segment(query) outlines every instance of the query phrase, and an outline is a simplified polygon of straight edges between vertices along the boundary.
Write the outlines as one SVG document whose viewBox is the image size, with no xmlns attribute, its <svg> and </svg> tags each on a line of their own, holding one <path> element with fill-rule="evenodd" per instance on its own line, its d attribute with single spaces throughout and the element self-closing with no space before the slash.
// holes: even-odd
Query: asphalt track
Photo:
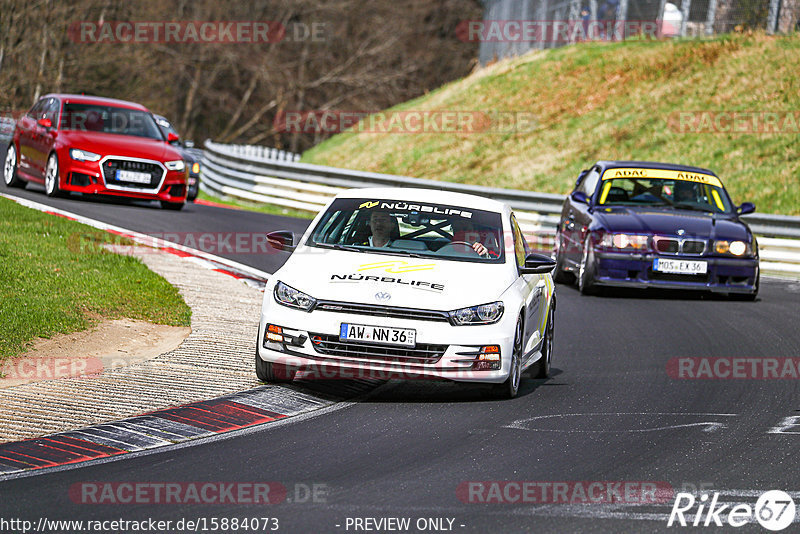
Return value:
<svg viewBox="0 0 800 534">
<path fill-rule="evenodd" d="M 675 490 L 699 488 L 720 492 L 720 501 L 753 503 L 762 490 L 800 491 L 800 426 L 788 426 L 788 418 L 800 416 L 800 380 L 688 380 L 671 378 L 667 370 L 670 359 L 680 357 L 772 358 L 800 356 L 800 282 L 763 280 L 760 299 L 751 303 L 680 293 L 618 291 L 601 297 L 583 297 L 573 289 L 559 285 L 553 377 L 545 381 L 524 379 L 519 397 L 511 401 L 492 401 L 483 387 L 424 381 L 389 382 L 360 399 L 308 417 L 136 456 L 55 472 L 45 470 L 30 476 L 0 482 L 0 518 L 85 520 L 278 517 L 281 532 L 366 532 L 352 527 L 353 518 L 410 518 L 412 527 L 419 518 L 451 518 L 454 532 L 665 532 L 672 500 L 658 504 L 466 503 L 456 491 L 468 481 L 532 481 L 543 482 L 640 481 L 664 483 Z M 40 190 L 9 190 L 0 184 L 0 190 L 144 233 L 181 232 L 263 232 L 279 229 L 302 230 L 308 221 L 195 205 L 175 214 L 141 203 L 133 205 L 75 199 L 48 200 Z M 83 504 L 72 501 L 68 492 L 74 483 L 87 482 L 277 482 L 288 488 L 288 500 L 273 505 L 229 504 Z M 234 260 L 271 272 L 286 259 L 282 254 L 230 256 Z M 311 484 L 324 484 L 328 492 L 311 503 L 302 498 Z M 737 529 L 726 525 L 725 531 L 766 532 L 756 523 Z M 785 531 L 800 531 L 798 520 Z"/>
</svg>

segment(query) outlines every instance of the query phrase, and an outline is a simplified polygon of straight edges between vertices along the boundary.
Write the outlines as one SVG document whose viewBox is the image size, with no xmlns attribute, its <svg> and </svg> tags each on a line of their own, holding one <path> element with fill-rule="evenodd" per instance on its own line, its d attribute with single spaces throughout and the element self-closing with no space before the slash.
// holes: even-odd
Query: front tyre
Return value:
<svg viewBox="0 0 800 534">
<path fill-rule="evenodd" d="M 511 364 L 507 380 L 501 384 L 495 385 L 495 392 L 499 398 L 508 399 L 512 399 L 516 397 L 519 391 L 519 387 L 521 378 L 521 368 L 523 327 L 522 318 L 520 317 L 517 322 L 515 333 L 515 338 L 513 347 Z"/>
<path fill-rule="evenodd" d="M 260 381 L 270 383 L 290 383 L 294 378 L 295 372 L 284 365 L 268 362 L 263 360 L 258 353 L 258 349 L 256 349 L 255 360 L 255 369 L 257 377 Z"/>
<path fill-rule="evenodd" d="M 530 376 L 537 379 L 545 379 L 549 377 L 551 365 L 553 347 L 554 327 L 554 306 L 551 305 L 548 316 L 544 339 L 542 345 L 542 355 L 539 360 L 532 365 L 530 369 Z"/>
<path fill-rule="evenodd" d="M 3 173 L 4 182 L 7 187 L 24 187 L 24 181 L 19 178 L 17 174 L 17 164 L 16 149 L 12 140 L 8 146 L 4 160 Z"/>
<path fill-rule="evenodd" d="M 62 195 L 59 182 L 59 167 L 57 155 L 53 152 L 48 159 L 45 175 L 45 190 L 48 197 L 58 197 Z"/>
<path fill-rule="evenodd" d="M 584 243 L 579 271 L 577 279 L 578 283 L 578 288 L 583 295 L 590 295 L 595 293 L 596 289 L 596 266 L 594 254 L 591 244 L 591 233 L 586 238 Z"/>
<path fill-rule="evenodd" d="M 575 276 L 571 273 L 565 270 L 566 265 L 563 252 L 564 245 L 562 238 L 559 233 L 556 238 L 558 245 L 556 252 L 556 265 L 553 274 L 553 281 L 560 284 L 572 284 L 575 280 Z"/>
</svg>

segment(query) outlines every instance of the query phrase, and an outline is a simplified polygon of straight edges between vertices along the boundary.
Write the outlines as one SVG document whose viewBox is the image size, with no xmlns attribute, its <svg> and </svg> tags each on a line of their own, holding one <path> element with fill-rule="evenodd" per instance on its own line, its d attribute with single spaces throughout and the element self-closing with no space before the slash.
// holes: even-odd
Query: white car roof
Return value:
<svg viewBox="0 0 800 534">
<path fill-rule="evenodd" d="M 378 199 L 397 200 L 409 202 L 432 203 L 450 205 L 503 213 L 505 209 L 512 210 L 507 204 L 481 196 L 432 189 L 389 187 L 384 188 L 367 188 L 349 189 L 338 194 L 335 198 L 369 198 L 374 197 Z"/>
</svg>

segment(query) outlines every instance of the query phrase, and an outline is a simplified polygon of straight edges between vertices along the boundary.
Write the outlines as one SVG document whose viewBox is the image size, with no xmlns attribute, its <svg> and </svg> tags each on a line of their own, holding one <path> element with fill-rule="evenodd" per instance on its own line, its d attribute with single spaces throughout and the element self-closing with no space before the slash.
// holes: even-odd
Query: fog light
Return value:
<svg viewBox="0 0 800 534">
<path fill-rule="evenodd" d="M 475 370 L 499 370 L 501 366 L 501 361 L 500 348 L 498 345 L 482 346 L 477 359 L 473 364 L 471 369 Z"/>
</svg>

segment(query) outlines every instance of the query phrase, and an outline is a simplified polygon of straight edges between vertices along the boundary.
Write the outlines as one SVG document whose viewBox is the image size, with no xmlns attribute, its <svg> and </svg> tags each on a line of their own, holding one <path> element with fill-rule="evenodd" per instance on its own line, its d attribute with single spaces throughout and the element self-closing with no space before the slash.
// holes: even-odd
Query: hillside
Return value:
<svg viewBox="0 0 800 534">
<path fill-rule="evenodd" d="M 708 40 L 630 41 L 623 43 L 591 43 L 532 53 L 489 66 L 426 95 L 396 107 L 390 111 L 511 111 L 532 113 L 535 127 L 517 133 L 342 133 L 304 153 L 304 162 L 450 181 L 566 194 L 580 170 L 598 159 L 638 159 L 677 162 L 711 168 L 720 175 L 736 202 L 755 201 L 759 211 L 800 215 L 800 35 L 787 36 L 731 35 Z M 740 113 L 734 121 L 726 113 Z M 760 126 L 750 133 L 754 119 Z"/>
</svg>

